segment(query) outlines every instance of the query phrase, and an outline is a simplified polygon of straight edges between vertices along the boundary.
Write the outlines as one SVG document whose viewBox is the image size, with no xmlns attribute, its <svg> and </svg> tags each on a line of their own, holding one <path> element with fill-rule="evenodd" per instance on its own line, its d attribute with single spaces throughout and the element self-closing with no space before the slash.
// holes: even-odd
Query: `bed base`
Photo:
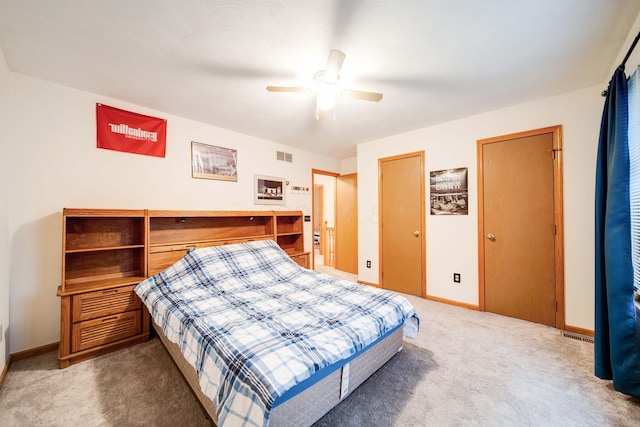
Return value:
<svg viewBox="0 0 640 427">
<path fill-rule="evenodd" d="M 391 334 L 367 350 L 349 363 L 349 392 L 340 398 L 341 381 L 342 369 L 338 369 L 313 385 L 272 410 L 269 426 L 274 427 L 294 427 L 311 426 L 381 367 L 392 357 L 402 349 L 402 326 Z M 173 343 L 162 333 L 162 329 L 154 323 L 154 328 L 170 355 L 188 383 L 211 421 L 217 426 L 217 418 L 215 408 L 211 400 L 204 395 L 200 388 L 197 374 L 194 368 L 186 361 L 177 345 Z"/>
</svg>

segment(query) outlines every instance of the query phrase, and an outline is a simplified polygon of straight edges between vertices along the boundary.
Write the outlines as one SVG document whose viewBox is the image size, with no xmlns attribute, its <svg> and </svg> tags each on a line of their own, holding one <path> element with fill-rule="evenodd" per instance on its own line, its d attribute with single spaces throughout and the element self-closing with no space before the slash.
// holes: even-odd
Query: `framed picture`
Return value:
<svg viewBox="0 0 640 427">
<path fill-rule="evenodd" d="M 286 181 L 282 178 L 258 175 L 254 175 L 254 204 L 286 205 Z"/>
<path fill-rule="evenodd" d="M 191 146 L 191 155 L 192 177 L 195 178 L 210 179 L 230 181 L 237 181 L 237 150 L 199 143 L 192 141 Z"/>
<path fill-rule="evenodd" d="M 430 207 L 431 215 L 468 215 L 468 193 L 467 168 L 458 168 L 430 172 Z"/>
</svg>

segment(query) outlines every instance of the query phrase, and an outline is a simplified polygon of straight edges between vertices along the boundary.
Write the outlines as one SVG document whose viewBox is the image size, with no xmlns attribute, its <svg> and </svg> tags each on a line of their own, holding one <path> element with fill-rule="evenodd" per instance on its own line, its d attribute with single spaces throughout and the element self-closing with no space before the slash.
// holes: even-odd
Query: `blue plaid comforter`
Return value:
<svg viewBox="0 0 640 427">
<path fill-rule="evenodd" d="M 167 337 L 181 348 L 183 354 L 199 375 L 201 389 L 216 407 L 219 426 L 268 426 L 271 409 L 278 397 L 319 370 L 354 354 L 404 322 L 404 334 L 416 337 L 419 321 L 414 309 L 406 299 L 396 294 L 301 268 L 272 240 L 251 242 L 191 250 L 183 259 L 162 272 L 138 284 L 134 289 Z"/>
</svg>

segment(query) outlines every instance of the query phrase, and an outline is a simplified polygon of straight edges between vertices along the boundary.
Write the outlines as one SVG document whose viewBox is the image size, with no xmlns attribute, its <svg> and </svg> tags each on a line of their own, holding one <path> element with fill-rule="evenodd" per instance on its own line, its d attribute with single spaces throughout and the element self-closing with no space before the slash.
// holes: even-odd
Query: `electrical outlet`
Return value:
<svg viewBox="0 0 640 427">
<path fill-rule="evenodd" d="M 461 283 L 461 277 L 460 273 L 454 273 L 453 275 L 453 279 L 454 283 Z"/>
<path fill-rule="evenodd" d="M 371 268 L 371 261 L 369 260 L 366 261 L 366 266 L 367 268 Z"/>
</svg>

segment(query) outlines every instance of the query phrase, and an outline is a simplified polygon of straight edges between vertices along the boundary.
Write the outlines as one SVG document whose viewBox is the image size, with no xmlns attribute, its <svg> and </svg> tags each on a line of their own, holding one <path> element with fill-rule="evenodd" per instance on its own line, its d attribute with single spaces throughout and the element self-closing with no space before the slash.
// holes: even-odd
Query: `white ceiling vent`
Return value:
<svg viewBox="0 0 640 427">
<path fill-rule="evenodd" d="M 292 154 L 279 151 L 277 151 L 277 160 L 281 161 L 292 162 Z"/>
</svg>

